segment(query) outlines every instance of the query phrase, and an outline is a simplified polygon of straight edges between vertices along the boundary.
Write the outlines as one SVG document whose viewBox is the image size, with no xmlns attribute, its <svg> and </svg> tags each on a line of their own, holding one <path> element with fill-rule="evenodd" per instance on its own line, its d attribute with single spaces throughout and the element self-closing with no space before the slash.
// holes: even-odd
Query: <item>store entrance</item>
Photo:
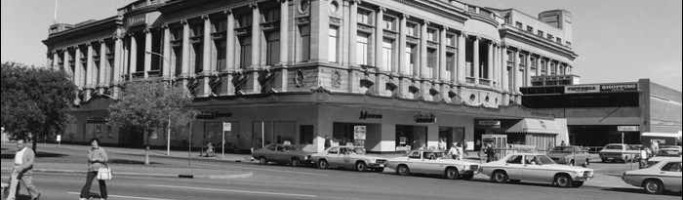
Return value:
<svg viewBox="0 0 683 200">
<path fill-rule="evenodd" d="M 419 149 L 427 149 L 427 127 L 425 126 L 396 125 L 396 139 L 395 143 L 396 147 L 395 151 L 407 151 Z"/>
</svg>

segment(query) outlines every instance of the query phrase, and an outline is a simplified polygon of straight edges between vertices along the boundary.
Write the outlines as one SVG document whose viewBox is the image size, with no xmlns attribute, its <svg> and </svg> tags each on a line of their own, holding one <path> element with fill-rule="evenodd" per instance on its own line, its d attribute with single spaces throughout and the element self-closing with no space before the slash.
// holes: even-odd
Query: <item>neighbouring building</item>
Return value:
<svg viewBox="0 0 683 200">
<path fill-rule="evenodd" d="M 530 108 L 535 108 L 535 112 L 550 114 L 558 118 L 566 118 L 569 132 L 570 144 L 586 146 L 602 146 L 608 143 L 623 143 L 649 145 L 647 141 L 642 140 L 641 135 L 647 132 L 660 133 L 674 137 L 680 137 L 682 112 L 681 105 L 682 92 L 652 82 L 648 79 L 641 79 L 636 82 L 584 84 L 571 85 L 565 83 L 575 83 L 575 77 L 570 76 L 536 77 L 531 87 L 523 87 L 523 105 Z"/>
<path fill-rule="evenodd" d="M 173 130 L 170 137 L 172 147 L 196 146 L 209 142 L 221 144 L 223 122 L 231 123 L 231 130 L 226 137 L 231 149 L 244 150 L 270 143 L 287 141 L 319 151 L 328 146 L 360 142 L 371 152 L 392 152 L 438 145 L 443 140 L 449 147 L 454 141 L 469 144 L 470 149 L 479 149 L 483 137 L 512 134 L 510 143 L 535 145 L 540 149 L 559 143 L 555 137 L 563 128 L 562 122 L 556 122 L 552 115 L 540 114 L 524 107 L 520 87 L 531 86 L 531 77 L 539 75 L 571 75 L 576 54 L 571 48 L 572 36 L 571 14 L 564 10 L 545 11 L 534 17 L 514 9 L 488 8 L 453 0 L 255 0 L 230 1 L 208 0 L 140 0 L 118 9 L 117 16 L 74 24 L 53 24 L 45 43 L 48 48 L 47 55 L 53 68 L 68 72 L 77 86 L 74 114 L 78 120 L 64 134 L 63 141 L 82 142 L 92 137 L 100 137 L 104 143 L 138 147 L 142 142 L 140 131 L 131 128 L 106 126 L 107 107 L 120 96 L 122 83 L 148 80 L 173 81 L 186 87 L 196 98 L 195 107 L 204 112 L 189 130 Z M 163 147 L 167 139 L 164 130 L 152 142 Z"/>
</svg>

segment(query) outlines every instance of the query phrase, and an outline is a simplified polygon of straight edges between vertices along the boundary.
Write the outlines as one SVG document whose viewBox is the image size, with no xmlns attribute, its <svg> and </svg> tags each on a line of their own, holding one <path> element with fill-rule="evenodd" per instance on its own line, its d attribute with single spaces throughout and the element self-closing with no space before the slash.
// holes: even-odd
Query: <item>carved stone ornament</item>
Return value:
<svg viewBox="0 0 683 200">
<path fill-rule="evenodd" d="M 336 70 L 332 73 L 331 78 L 331 86 L 334 88 L 340 88 L 342 83 L 341 76 L 340 72 Z"/>
<path fill-rule="evenodd" d="M 304 80 L 305 78 L 302 70 L 300 69 L 299 68 L 296 72 L 296 76 L 294 78 L 293 76 L 294 82 L 296 87 L 303 87 L 304 85 Z"/>
</svg>

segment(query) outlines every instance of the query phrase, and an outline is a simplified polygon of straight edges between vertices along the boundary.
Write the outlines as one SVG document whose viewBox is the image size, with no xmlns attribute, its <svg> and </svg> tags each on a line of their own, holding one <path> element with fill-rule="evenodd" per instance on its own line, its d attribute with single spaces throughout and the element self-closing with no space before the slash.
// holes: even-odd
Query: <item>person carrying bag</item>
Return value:
<svg viewBox="0 0 683 200">
<path fill-rule="evenodd" d="M 108 196 L 107 194 L 106 181 L 112 179 L 111 169 L 107 165 L 108 158 L 106 152 L 103 148 L 99 146 L 99 140 L 95 138 L 90 140 L 91 147 L 88 151 L 88 170 L 86 178 L 86 182 L 81 191 L 80 196 L 80 200 L 85 200 L 90 198 L 90 189 L 93 181 L 96 177 L 99 183 L 100 193 L 101 200 L 106 200 Z"/>
</svg>

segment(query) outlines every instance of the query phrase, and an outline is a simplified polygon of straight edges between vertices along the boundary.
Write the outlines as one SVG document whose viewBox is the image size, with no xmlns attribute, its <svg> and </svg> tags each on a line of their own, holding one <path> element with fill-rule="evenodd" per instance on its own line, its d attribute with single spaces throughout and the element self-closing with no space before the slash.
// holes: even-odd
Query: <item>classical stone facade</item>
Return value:
<svg viewBox="0 0 683 200">
<path fill-rule="evenodd" d="M 545 11 L 536 18 L 513 9 L 495 9 L 449 0 L 255 0 L 229 1 L 204 0 L 140 0 L 119 9 L 118 15 L 106 19 L 75 24 L 54 24 L 45 42 L 48 47 L 48 57 L 53 68 L 68 71 L 78 87 L 76 104 L 84 106 L 99 99 L 118 99 L 123 83 L 140 80 L 162 80 L 184 85 L 197 99 L 196 105 L 202 110 L 229 113 L 231 117 L 221 118 L 214 121 L 233 121 L 244 127 L 233 135 L 239 149 L 253 147 L 256 140 L 266 141 L 266 128 L 257 131 L 256 122 L 285 120 L 293 123 L 291 140 L 301 143 L 311 143 L 318 150 L 329 141 L 346 134 L 346 126 L 369 123 L 355 119 L 358 111 L 374 111 L 412 117 L 426 113 L 444 119 L 426 125 L 424 144 L 430 146 L 440 139 L 439 126 L 463 127 L 461 141 L 475 141 L 474 119 L 521 119 L 527 117 L 540 117 L 522 107 L 519 87 L 530 86 L 532 76 L 570 74 L 576 54 L 571 50 L 572 32 L 570 13 L 563 10 Z M 376 136 L 377 142 L 365 146 L 375 151 L 394 151 L 399 142 L 394 129 L 405 129 L 397 124 L 416 125 L 416 120 L 393 121 L 386 118 L 371 122 L 378 124 Z M 347 119 L 339 121 L 323 117 L 323 110 L 336 110 L 330 107 L 349 107 Z M 93 117 L 85 114 L 78 117 L 83 122 L 73 128 L 77 138 L 91 137 L 86 120 Z M 265 108 L 260 111 L 239 110 L 252 107 L 270 107 L 291 115 L 273 119 Z M 311 115 L 296 117 L 298 105 L 310 105 Z M 309 123 L 313 136 L 302 136 Z M 120 140 L 111 143 L 126 143 Z"/>
</svg>

